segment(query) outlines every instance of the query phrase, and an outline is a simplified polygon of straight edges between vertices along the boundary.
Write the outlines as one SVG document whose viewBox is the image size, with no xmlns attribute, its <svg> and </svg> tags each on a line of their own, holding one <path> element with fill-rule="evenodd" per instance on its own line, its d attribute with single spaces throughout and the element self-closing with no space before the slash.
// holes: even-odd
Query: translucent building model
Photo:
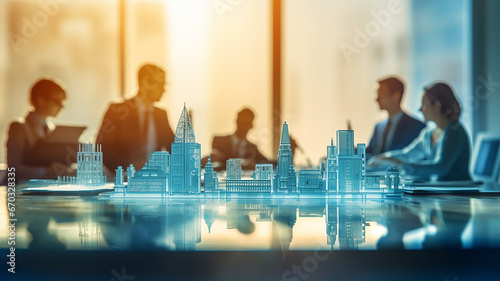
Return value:
<svg viewBox="0 0 500 281">
<path fill-rule="evenodd" d="M 337 133 L 337 170 L 338 168 L 337 177 L 337 185 L 339 193 L 358 193 L 362 190 L 364 179 L 364 171 L 365 153 L 364 144 L 359 144 L 357 154 L 354 149 L 354 130 L 339 130 Z"/>
<path fill-rule="evenodd" d="M 254 193 L 264 194 L 262 193 L 270 194 L 272 190 L 272 164 L 256 165 L 256 170 L 253 174 L 253 179 L 241 179 L 241 159 L 229 159 L 226 161 L 227 171 L 226 186 L 225 193 Z"/>
<path fill-rule="evenodd" d="M 399 171 L 394 167 L 389 168 L 385 176 L 385 181 L 387 188 L 381 189 L 380 183 L 383 176 L 366 175 L 366 149 L 365 144 L 354 145 L 354 130 L 339 130 L 336 134 L 336 146 L 332 138 L 327 150 L 326 161 L 316 168 L 296 171 L 292 161 L 292 150 L 287 122 L 283 123 L 277 163 L 274 169 L 272 164 L 257 164 L 251 179 L 242 179 L 242 159 L 228 159 L 226 163 L 227 171 L 225 185 L 219 185 L 219 180 L 209 156 L 204 173 L 204 194 L 201 190 L 201 145 L 197 143 L 188 111 L 184 105 L 175 133 L 175 140 L 171 147 L 171 154 L 165 150 L 152 153 L 147 163 L 138 172 L 132 164 L 125 169 L 121 166 L 117 167 L 114 183 L 115 192 L 110 195 L 114 197 L 129 196 L 146 197 L 188 195 L 196 195 L 203 196 L 210 193 L 212 197 L 234 194 L 242 194 L 286 197 L 303 195 L 308 196 L 347 196 L 354 199 L 353 196 L 380 195 L 396 197 L 401 196 Z M 88 144 L 81 144 L 77 156 L 77 177 L 60 177 L 56 180 L 30 180 L 29 188 L 35 189 L 50 186 L 59 187 L 64 186 L 74 190 L 91 190 L 106 189 L 106 177 L 103 172 L 103 154 L 100 145 Z"/>
<path fill-rule="evenodd" d="M 387 188 L 390 193 L 391 190 L 394 194 L 398 194 L 402 193 L 402 191 L 399 187 L 399 180 L 400 178 L 398 169 L 396 167 L 392 166 L 392 167 L 387 168 L 385 178 L 386 189 Z"/>
<path fill-rule="evenodd" d="M 254 196 L 298 196 L 302 194 L 306 196 L 360 196 L 398 192 L 399 174 L 395 168 L 387 171 L 386 181 L 389 189 L 380 189 L 381 176 L 366 176 L 366 149 L 365 144 L 354 145 L 354 130 L 338 130 L 336 136 L 336 146 L 332 138 L 327 150 L 326 160 L 318 168 L 295 171 L 292 160 L 292 152 L 287 122 L 283 124 L 277 163 L 274 169 L 272 164 L 257 164 L 251 179 L 242 179 L 242 159 L 234 158 L 226 160 L 226 177 L 225 184 L 219 185 L 217 173 L 214 171 L 210 156 L 205 167 L 204 178 L 204 193 L 201 192 L 201 169 L 200 165 L 201 147 L 195 140 L 194 131 L 186 107 L 184 106 L 175 134 L 175 141 L 172 145 L 172 154 L 165 152 L 154 152 L 149 160 L 143 168 L 137 172 L 134 166 L 127 167 L 127 183 L 124 182 L 124 169 L 120 167 L 116 168 L 115 193 L 130 196 L 136 195 L 147 196 L 203 195 L 220 196 L 235 194 Z"/>
<path fill-rule="evenodd" d="M 87 144 L 80 144 L 79 148 L 79 152 L 77 154 L 77 178 L 71 177 L 70 179 L 78 185 L 89 186 L 100 186 L 106 183 L 106 177 L 103 172 L 103 155 L 102 150 L 100 145 L 97 145 L 96 150 L 94 148 L 94 144 L 89 143 Z"/>
<path fill-rule="evenodd" d="M 169 194 L 197 194 L 201 193 L 201 145 L 196 143 L 194 131 L 185 104 L 177 126 L 175 134 L 175 140 L 171 146 L 170 177 Z"/>
<path fill-rule="evenodd" d="M 242 159 L 236 158 L 231 158 L 226 161 L 226 179 L 229 180 L 240 180 L 241 178 L 241 174 L 242 168 L 241 163 Z"/>
<path fill-rule="evenodd" d="M 77 177 L 68 177 L 66 176 L 60 177 L 56 180 L 33 179 L 29 181 L 29 187 L 32 188 L 48 187 L 50 186 L 55 187 L 70 186 L 75 187 L 71 189 L 83 191 L 88 190 L 102 189 L 107 183 L 106 175 L 103 172 L 103 153 L 100 145 L 95 146 L 95 145 L 91 143 L 79 144 L 79 150 L 77 154 Z M 57 192 L 57 189 L 53 190 Z"/>
<path fill-rule="evenodd" d="M 214 171 L 210 156 L 209 155 L 208 160 L 208 161 L 205 167 L 204 178 L 204 192 L 213 192 L 218 190 L 218 177 L 216 172 Z"/>
<path fill-rule="evenodd" d="M 300 170 L 299 172 L 298 181 L 299 193 L 303 194 L 304 193 L 325 193 L 325 189 L 324 170 L 318 166 L 316 170 Z"/>
<path fill-rule="evenodd" d="M 153 166 L 145 165 L 142 169 L 135 173 L 128 184 L 127 193 L 157 193 L 161 194 L 167 192 L 167 181 L 168 177 L 166 173 L 158 166 Z"/>
<path fill-rule="evenodd" d="M 132 164 L 127 169 L 127 183 L 123 182 L 123 169 L 121 166 L 116 169 L 115 188 L 115 193 L 111 196 L 137 196 L 141 197 L 148 196 L 164 196 L 176 194 L 201 194 L 201 145 L 195 141 L 195 137 L 193 128 L 186 108 L 184 105 L 175 134 L 175 140 L 172 144 L 172 155 L 165 151 L 159 151 L 152 153 L 148 161 L 142 169 L 136 172 L 135 168 Z M 213 177 L 209 184 L 212 183 L 213 188 L 217 190 L 217 177 L 210 162 L 209 174 Z"/>
<path fill-rule="evenodd" d="M 253 172 L 252 177 L 253 179 L 258 180 L 272 180 L 273 178 L 273 165 L 271 164 L 256 164 L 255 168 L 255 172 Z"/>
<path fill-rule="evenodd" d="M 277 171 L 277 177 L 275 181 L 274 192 L 280 194 L 278 193 L 287 194 L 292 193 L 293 188 L 296 184 L 296 179 L 295 172 L 293 166 L 293 157 L 288 129 L 288 125 L 285 120 L 283 125 L 279 149 L 278 154 L 278 161 L 276 169 Z"/>
<path fill-rule="evenodd" d="M 326 192 L 337 193 L 338 189 L 337 188 L 337 150 L 336 145 L 335 147 L 333 143 L 333 139 L 332 137 L 330 146 L 327 147 L 327 154 L 325 172 L 325 188 Z"/>
</svg>

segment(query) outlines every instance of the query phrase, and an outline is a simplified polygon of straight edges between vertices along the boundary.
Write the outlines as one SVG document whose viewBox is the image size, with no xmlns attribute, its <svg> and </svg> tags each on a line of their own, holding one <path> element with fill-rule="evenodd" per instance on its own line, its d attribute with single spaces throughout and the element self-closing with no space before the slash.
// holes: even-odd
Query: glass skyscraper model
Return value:
<svg viewBox="0 0 500 281">
<path fill-rule="evenodd" d="M 292 193 L 292 187 L 297 184 L 292 182 L 294 179 L 296 182 L 295 172 L 290 170 L 293 165 L 293 157 L 288 129 L 288 125 L 285 120 L 283 125 L 279 149 L 278 154 L 277 173 L 276 186 L 274 186 L 274 192 L 287 194 L 288 193 Z"/>
<path fill-rule="evenodd" d="M 196 143 L 195 136 L 191 121 L 185 104 L 175 132 L 175 139 L 171 146 L 170 178 L 169 194 L 199 194 L 201 191 L 201 186 L 200 182 L 201 178 L 201 145 Z"/>
</svg>

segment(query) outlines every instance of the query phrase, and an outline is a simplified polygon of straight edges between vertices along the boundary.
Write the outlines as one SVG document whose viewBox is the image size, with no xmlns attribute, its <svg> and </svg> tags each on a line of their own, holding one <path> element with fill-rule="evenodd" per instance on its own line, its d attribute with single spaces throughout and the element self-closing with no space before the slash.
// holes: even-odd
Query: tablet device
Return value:
<svg viewBox="0 0 500 281">
<path fill-rule="evenodd" d="M 58 125 L 55 129 L 44 138 L 44 142 L 51 143 L 78 143 L 78 141 L 81 135 L 86 128 L 85 126 L 66 126 Z"/>
<path fill-rule="evenodd" d="M 68 165 L 76 163 L 77 157 L 77 153 L 79 149 L 79 143 L 78 139 L 86 128 L 83 126 L 57 126 L 56 129 L 44 138 L 38 140 L 37 142 L 26 156 L 25 163 L 34 166 L 46 166 L 51 164 L 54 162 L 62 163 Z"/>
</svg>

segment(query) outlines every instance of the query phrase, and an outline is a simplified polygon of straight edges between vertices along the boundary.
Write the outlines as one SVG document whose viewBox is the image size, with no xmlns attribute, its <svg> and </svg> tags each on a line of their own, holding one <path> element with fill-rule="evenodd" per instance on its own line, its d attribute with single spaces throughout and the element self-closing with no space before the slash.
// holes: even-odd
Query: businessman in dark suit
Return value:
<svg viewBox="0 0 500 281">
<path fill-rule="evenodd" d="M 249 131 L 253 126 L 254 114 L 250 109 L 246 108 L 238 112 L 236 123 L 236 129 L 233 134 L 225 136 L 215 136 L 212 143 L 212 150 L 211 159 L 215 166 L 219 170 L 225 169 L 226 161 L 230 158 L 242 158 L 242 169 L 254 169 L 256 163 L 269 162 L 267 158 L 261 153 L 256 145 L 247 139 L 247 135 Z"/>
<path fill-rule="evenodd" d="M 388 119 L 381 122 L 376 125 L 368 146 L 366 150 L 368 155 L 379 154 L 391 150 L 402 149 L 411 143 L 419 134 L 422 129 L 425 128 L 425 124 L 406 114 L 401 108 L 401 102 L 404 91 L 404 83 L 399 79 L 395 77 L 389 77 L 378 81 L 377 95 L 377 99 L 380 109 L 388 112 Z"/>
<path fill-rule="evenodd" d="M 169 124 L 166 111 L 155 106 L 154 103 L 159 101 L 165 91 L 166 79 L 165 71 L 154 65 L 148 64 L 141 67 L 138 74 L 138 81 L 139 89 L 136 96 L 123 102 L 119 103 L 111 104 L 104 116 L 102 123 L 96 142 L 102 145 L 103 157 L 103 161 L 107 168 L 112 172 L 118 166 L 128 167 L 132 163 L 136 168 L 141 168 L 149 158 L 151 154 L 156 151 L 166 150 L 170 152 L 171 143 L 174 142 L 174 134 Z"/>
</svg>

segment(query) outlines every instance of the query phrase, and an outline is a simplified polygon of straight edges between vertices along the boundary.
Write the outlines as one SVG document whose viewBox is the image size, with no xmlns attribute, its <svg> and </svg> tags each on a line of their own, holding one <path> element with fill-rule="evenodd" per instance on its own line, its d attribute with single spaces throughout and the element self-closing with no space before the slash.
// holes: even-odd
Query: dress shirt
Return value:
<svg viewBox="0 0 500 281">
<path fill-rule="evenodd" d="M 156 130 L 154 122 L 153 111 L 153 105 L 146 107 L 141 100 L 136 96 L 134 99 L 137 105 L 139 121 L 141 128 L 141 132 L 147 132 L 147 135 L 145 137 L 146 155 L 146 159 L 149 159 L 150 155 L 155 151 L 157 144 Z M 147 126 L 145 124 L 146 116 L 149 115 L 148 122 Z M 147 128 L 144 128 L 145 125 Z"/>
</svg>

